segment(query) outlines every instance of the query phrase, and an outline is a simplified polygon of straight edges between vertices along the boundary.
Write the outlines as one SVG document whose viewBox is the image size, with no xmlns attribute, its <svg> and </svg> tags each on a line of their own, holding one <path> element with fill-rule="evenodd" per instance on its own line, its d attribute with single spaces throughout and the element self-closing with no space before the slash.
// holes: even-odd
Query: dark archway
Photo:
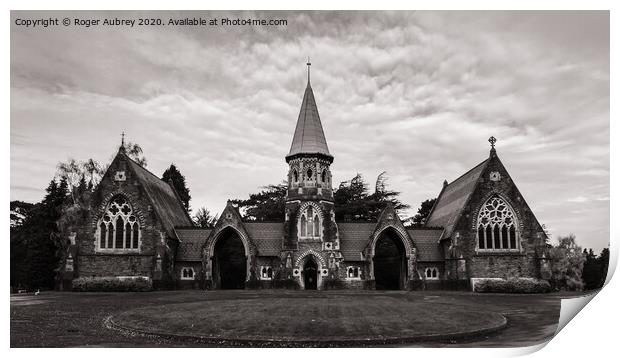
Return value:
<svg viewBox="0 0 620 358">
<path fill-rule="evenodd" d="M 375 252 L 373 260 L 373 264 L 375 283 L 376 290 L 395 290 L 404 289 L 407 276 L 407 264 L 404 245 L 399 235 L 392 230 L 389 229 L 382 232 L 375 245 Z"/>
<path fill-rule="evenodd" d="M 318 272 L 318 268 L 317 264 L 312 257 L 309 257 L 306 262 L 304 266 L 303 271 L 304 286 L 305 290 L 317 290 Z"/>
<path fill-rule="evenodd" d="M 225 228 L 220 234 L 214 247 L 213 260 L 213 276 L 215 288 L 224 289 L 244 289 L 245 285 L 247 268 L 247 259 L 243 243 L 236 230 L 229 228 Z"/>
</svg>

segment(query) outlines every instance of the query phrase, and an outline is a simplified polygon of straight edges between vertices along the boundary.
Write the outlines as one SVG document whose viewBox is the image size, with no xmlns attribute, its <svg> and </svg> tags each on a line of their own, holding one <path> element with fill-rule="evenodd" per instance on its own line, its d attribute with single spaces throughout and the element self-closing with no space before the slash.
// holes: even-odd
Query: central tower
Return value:
<svg viewBox="0 0 620 358">
<path fill-rule="evenodd" d="M 326 248 L 333 248 L 337 243 L 337 229 L 335 225 L 334 200 L 332 186 L 332 178 L 330 166 L 334 158 L 330 153 L 328 148 L 312 88 L 310 82 L 310 64 L 308 61 L 308 80 L 289 153 L 285 158 L 289 168 L 287 178 L 286 215 L 285 220 L 288 227 L 285 249 L 297 250 L 300 244 L 312 244 L 312 249 L 322 251 Z"/>
</svg>

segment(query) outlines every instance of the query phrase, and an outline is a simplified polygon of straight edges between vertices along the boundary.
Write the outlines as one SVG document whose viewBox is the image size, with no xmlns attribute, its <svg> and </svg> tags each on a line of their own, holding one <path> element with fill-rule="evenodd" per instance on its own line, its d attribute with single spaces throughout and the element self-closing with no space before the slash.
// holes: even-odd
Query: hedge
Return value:
<svg viewBox="0 0 620 358">
<path fill-rule="evenodd" d="M 78 278 L 73 280 L 72 285 L 74 291 L 88 292 L 98 292 L 102 291 L 115 292 L 127 292 L 131 291 L 138 292 L 153 291 L 152 281 L 146 278 L 139 277 L 122 279 L 106 277 L 95 277 L 93 278 Z"/>
<path fill-rule="evenodd" d="M 551 287 L 548 281 L 544 280 L 539 280 L 531 278 L 512 278 L 507 280 L 501 279 L 488 279 L 477 281 L 474 287 L 474 291 L 482 293 L 543 293 L 550 292 Z"/>
</svg>

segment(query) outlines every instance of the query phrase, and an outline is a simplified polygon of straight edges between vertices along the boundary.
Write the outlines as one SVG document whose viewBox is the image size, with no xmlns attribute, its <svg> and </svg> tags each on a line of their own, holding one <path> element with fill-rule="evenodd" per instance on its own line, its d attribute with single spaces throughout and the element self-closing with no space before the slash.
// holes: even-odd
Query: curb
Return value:
<svg viewBox="0 0 620 358">
<path fill-rule="evenodd" d="M 252 347 L 271 348 L 294 347 L 359 347 L 385 345 L 443 341 L 448 341 L 471 339 L 499 331 L 505 328 L 508 322 L 504 315 L 498 313 L 502 318 L 502 322 L 495 326 L 476 330 L 443 334 L 433 334 L 402 337 L 387 337 L 359 339 L 354 338 L 321 340 L 295 339 L 269 339 L 254 338 L 250 339 L 238 338 L 229 338 L 209 336 L 203 336 L 185 335 L 161 332 L 154 332 L 122 325 L 114 321 L 112 315 L 105 318 L 103 323 L 106 328 L 118 331 L 122 334 L 132 336 L 137 335 L 149 338 L 157 338 L 180 342 L 231 347 Z"/>
</svg>

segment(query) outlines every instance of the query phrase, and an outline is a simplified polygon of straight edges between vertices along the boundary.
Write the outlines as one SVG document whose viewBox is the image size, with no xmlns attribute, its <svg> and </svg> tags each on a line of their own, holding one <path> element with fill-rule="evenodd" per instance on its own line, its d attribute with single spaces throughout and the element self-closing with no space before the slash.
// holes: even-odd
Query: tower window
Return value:
<svg viewBox="0 0 620 358">
<path fill-rule="evenodd" d="M 299 218 L 299 237 L 305 239 L 319 239 L 321 236 L 321 220 L 319 216 L 319 212 L 312 206 L 310 205 L 303 209 Z"/>
<path fill-rule="evenodd" d="M 312 175 L 313 173 L 311 169 L 308 169 L 307 174 L 306 172 L 307 176 L 307 179 L 310 180 L 312 179 Z"/>
<path fill-rule="evenodd" d="M 121 195 L 116 195 L 109 203 L 104 214 L 98 222 L 97 227 L 98 249 L 132 250 L 138 249 L 139 231 L 139 225 L 134 214 L 131 205 L 125 197 Z"/>
<path fill-rule="evenodd" d="M 324 169 L 321 175 L 321 180 L 324 184 L 326 181 L 326 172 Z"/>
<path fill-rule="evenodd" d="M 294 182 L 298 182 L 298 175 L 297 170 L 293 170 L 293 180 Z"/>
<path fill-rule="evenodd" d="M 493 196 L 483 205 L 479 213 L 477 222 L 478 250 L 487 251 L 491 250 L 514 251 L 518 251 L 517 225 L 516 216 L 509 204 L 498 196 Z"/>
</svg>

